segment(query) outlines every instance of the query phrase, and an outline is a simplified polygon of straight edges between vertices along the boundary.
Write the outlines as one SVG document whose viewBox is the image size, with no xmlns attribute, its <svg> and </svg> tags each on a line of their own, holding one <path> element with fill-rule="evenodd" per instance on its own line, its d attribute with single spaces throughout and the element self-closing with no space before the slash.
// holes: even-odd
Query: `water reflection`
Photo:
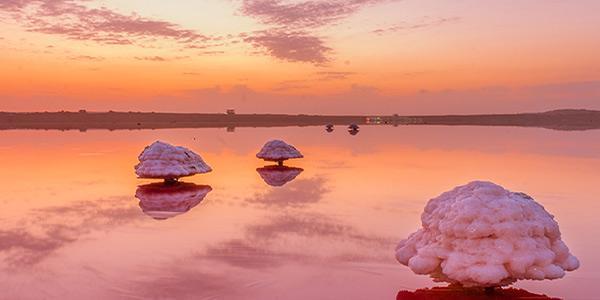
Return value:
<svg viewBox="0 0 600 300">
<path fill-rule="evenodd" d="M 19 268 L 36 265 L 67 245 L 75 243 L 83 236 L 97 230 L 105 230 L 133 222 L 136 218 L 137 214 L 133 207 L 124 206 L 125 202 L 123 197 L 107 198 L 90 201 L 81 201 L 64 205 L 35 209 L 11 226 L 9 225 L 0 230 L 0 263 L 0 267 Z"/>
<path fill-rule="evenodd" d="M 348 131 L 350 135 L 357 135 L 359 133 L 360 127 L 356 124 L 352 124 L 348 126 Z"/>
<path fill-rule="evenodd" d="M 527 190 L 557 216 L 564 234 L 586 264 L 579 274 L 553 282 L 525 282 L 517 287 L 568 299 L 589 299 L 595 297 L 593 283 L 597 280 L 599 238 L 589 230 L 598 224 L 597 214 L 600 173 L 600 131 L 572 133 L 519 128 L 439 127 L 368 127 L 368 134 L 356 139 L 346 135 L 346 126 L 337 126 L 333 134 L 326 134 L 323 127 L 245 129 L 237 134 L 227 134 L 224 129 L 137 131 L 89 131 L 85 134 L 29 131 L 0 131 L 0 161 L 5 169 L 3 181 L 12 183 L 0 187 L 0 277 L 1 299 L 163 299 L 393 299 L 401 288 L 410 291 L 435 285 L 428 278 L 417 276 L 399 266 L 392 255 L 398 239 L 413 232 L 425 202 L 431 195 L 473 178 L 487 178 L 518 190 Z M 209 174 L 207 180 L 214 188 L 194 211 L 165 222 L 154 221 L 144 214 L 132 196 L 140 182 L 132 175 L 131 166 L 141 143 L 158 139 L 170 139 L 179 144 L 196 145 L 220 171 Z M 266 140 L 274 136 L 292 140 L 309 154 L 302 162 L 303 173 L 280 188 L 271 188 L 254 171 L 263 165 L 255 160 L 256 141 Z M 315 134 L 325 134 L 329 138 L 317 140 Z"/>
<path fill-rule="evenodd" d="M 269 207 L 276 206 L 283 208 L 303 207 L 307 205 L 319 202 L 323 197 L 323 195 L 329 191 L 325 184 L 325 179 L 321 177 L 312 177 L 314 178 L 300 179 L 289 184 L 279 189 L 270 189 L 269 191 L 262 193 L 258 193 L 246 200 L 247 203 L 258 204 Z"/>
<path fill-rule="evenodd" d="M 256 170 L 264 181 L 269 185 L 275 187 L 280 187 L 284 185 L 289 182 L 293 181 L 300 173 L 304 171 L 303 169 L 299 168 L 283 166 L 266 166 L 261 168 L 257 168 Z"/>
<path fill-rule="evenodd" d="M 135 196 L 140 200 L 139 205 L 143 212 L 154 219 L 161 220 L 169 219 L 187 212 L 200 203 L 212 189 L 210 186 L 202 185 L 198 185 L 191 183 L 178 182 L 173 184 L 155 183 L 138 186 Z"/>
<path fill-rule="evenodd" d="M 389 251 L 396 242 L 394 238 L 364 231 L 338 218 L 323 212 L 313 210 L 330 190 L 327 186 L 326 178 L 316 177 L 296 181 L 285 187 L 258 194 L 246 200 L 249 204 L 257 204 L 268 213 L 256 222 L 247 224 L 244 229 L 244 235 L 223 242 L 210 247 L 203 253 L 198 255 L 197 258 L 245 269 L 258 269 L 275 268 L 295 263 L 309 264 L 325 264 L 338 265 L 348 262 L 359 263 L 372 263 L 390 260 Z M 317 248 L 311 247 L 317 243 L 321 246 Z"/>
<path fill-rule="evenodd" d="M 230 298 L 241 299 L 239 288 L 242 284 L 241 280 L 237 279 L 235 274 L 229 273 L 217 274 L 207 271 L 199 270 L 200 268 L 189 261 L 185 261 L 183 264 L 179 263 L 166 266 L 162 268 L 144 268 L 140 271 L 152 275 L 134 280 L 122 289 L 118 290 L 118 299 L 226 299 Z"/>
<path fill-rule="evenodd" d="M 420 289 L 413 291 L 399 291 L 396 298 L 398 300 L 493 300 L 524 299 L 533 300 L 559 300 L 559 298 L 554 298 L 539 294 L 535 294 L 522 289 L 508 288 L 491 290 L 477 289 L 467 289 L 457 286 L 451 286 L 445 287 L 437 287 L 425 289 Z"/>
<path fill-rule="evenodd" d="M 294 262 L 306 262 L 308 258 L 306 254 L 300 253 L 295 253 L 292 251 L 281 249 L 272 249 L 276 246 L 267 243 L 263 240 L 251 240 L 245 239 L 233 239 L 208 248 L 205 253 L 197 255 L 196 258 L 209 261 L 213 263 L 218 262 L 234 267 L 250 270 L 261 270 L 269 268 L 274 268 L 283 266 L 287 263 Z"/>
</svg>

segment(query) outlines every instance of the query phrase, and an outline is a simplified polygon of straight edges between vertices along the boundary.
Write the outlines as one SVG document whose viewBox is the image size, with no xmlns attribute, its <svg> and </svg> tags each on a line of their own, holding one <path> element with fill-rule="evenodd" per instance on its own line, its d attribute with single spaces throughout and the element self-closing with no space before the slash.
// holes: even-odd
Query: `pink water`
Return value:
<svg viewBox="0 0 600 300">
<path fill-rule="evenodd" d="M 0 131 L 0 261 L 0 299 L 395 299 L 398 292 L 440 286 L 425 276 L 418 276 L 394 260 L 394 245 L 420 226 L 419 216 L 427 200 L 453 187 L 478 179 L 493 181 L 509 189 L 529 193 L 558 219 L 564 240 L 581 262 L 581 268 L 556 281 L 521 281 L 515 286 L 533 293 L 568 299 L 597 299 L 594 283 L 599 279 L 600 259 L 597 254 L 600 244 L 598 211 L 600 207 L 600 131 L 563 132 L 543 129 L 475 127 L 365 127 L 355 137 L 340 129 L 328 134 L 320 127 L 298 128 L 238 129 L 232 134 L 223 129 L 64 132 L 56 131 Z M 183 180 L 210 189 L 202 201 L 177 207 L 142 207 L 135 196 L 138 186 L 153 182 L 136 179 L 132 169 L 142 148 L 157 139 L 188 147 L 197 152 L 214 168 L 213 172 Z M 266 164 L 253 157 L 265 141 L 280 137 L 299 148 L 306 158 L 288 163 L 304 170 L 282 187 L 269 187 L 256 170 Z"/>
</svg>

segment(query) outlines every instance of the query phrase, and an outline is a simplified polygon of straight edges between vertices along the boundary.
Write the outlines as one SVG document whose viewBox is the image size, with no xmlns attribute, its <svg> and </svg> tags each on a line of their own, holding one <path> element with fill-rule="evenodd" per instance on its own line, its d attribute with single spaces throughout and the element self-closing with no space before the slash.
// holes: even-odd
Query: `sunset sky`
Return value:
<svg viewBox="0 0 600 300">
<path fill-rule="evenodd" d="M 219 112 L 233 107 L 239 112 L 332 113 L 480 113 L 538 111 L 562 108 L 600 108 L 600 0 L 506 0 L 502 1 L 454 0 L 206 0 L 199 1 L 118 0 L 0 0 L 0 111 L 112 110 L 131 111 Z"/>
</svg>

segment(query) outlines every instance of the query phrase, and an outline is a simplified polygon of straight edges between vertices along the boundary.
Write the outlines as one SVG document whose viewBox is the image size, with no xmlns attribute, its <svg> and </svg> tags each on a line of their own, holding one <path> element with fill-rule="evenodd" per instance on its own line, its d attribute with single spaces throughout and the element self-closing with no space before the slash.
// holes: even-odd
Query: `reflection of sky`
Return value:
<svg viewBox="0 0 600 300">
<path fill-rule="evenodd" d="M 325 295 L 334 298 L 394 298 L 399 290 L 413 290 L 435 285 L 427 278 L 415 275 L 394 261 L 393 250 L 397 242 L 420 226 L 419 216 L 427 200 L 452 187 L 474 179 L 493 180 L 512 190 L 528 192 L 556 216 L 567 244 L 583 263 L 581 269 L 555 282 L 524 282 L 517 285 L 533 292 L 568 298 L 587 294 L 589 287 L 572 288 L 596 279 L 593 271 L 600 263 L 595 257 L 600 241 L 586 232 L 596 227 L 599 160 L 595 153 L 599 132 L 560 132 L 538 129 L 459 127 L 365 127 L 358 137 L 348 137 L 346 131 L 327 135 L 320 127 L 276 129 L 242 129 L 231 135 L 220 129 L 191 130 L 55 132 L 27 131 L 0 131 L 0 162 L 6 171 L 0 174 L 0 180 L 12 184 L 0 186 L 0 285 L 8 294 L 31 299 L 63 295 L 73 298 L 95 295 L 99 298 L 114 297 L 217 297 L 238 299 L 251 298 L 307 298 Z M 132 169 L 140 150 L 155 138 L 188 146 L 202 155 L 216 171 L 186 179 L 200 186 L 211 185 L 213 189 L 200 204 L 165 222 L 157 222 L 144 215 L 134 196 L 137 186 L 151 182 L 136 179 Z M 268 137 L 281 137 L 296 145 L 306 158 L 294 161 L 294 166 L 304 168 L 303 174 L 281 187 L 269 187 L 255 171 L 265 163 L 253 157 Z M 80 153 L 100 153 L 96 155 L 76 155 Z M 314 139 L 315 131 L 323 136 Z"/>
<path fill-rule="evenodd" d="M 110 199 L 100 199 L 96 201 L 84 201 L 73 203 L 68 206 L 52 206 L 39 209 L 34 209 L 23 219 L 18 222 L 15 227 L 0 230 L 0 252 L 8 267 L 21 267 L 37 264 L 66 245 L 77 242 L 79 238 L 93 231 L 104 230 L 124 225 L 138 219 L 139 215 L 135 209 L 123 204 L 126 198 L 114 198 Z"/>
<path fill-rule="evenodd" d="M 549 155 L 594 157 L 595 153 L 600 152 L 599 130 L 573 131 L 559 131 L 547 129 L 512 127 L 442 126 L 402 126 L 396 127 L 380 125 L 382 126 L 362 126 L 360 138 L 349 136 L 343 126 L 337 126 L 339 130 L 327 134 L 322 126 L 273 128 L 238 128 L 235 133 L 228 133 L 224 128 L 214 129 L 192 129 L 126 130 L 110 132 L 103 130 L 94 130 L 84 133 L 73 131 L 60 132 L 32 131 L 22 135 L 22 131 L 5 131 L 0 134 L 4 137 L 0 142 L 0 151 L 17 151 L 15 147 L 22 145 L 30 147 L 55 147 L 68 148 L 79 155 L 86 156 L 100 156 L 113 154 L 126 144 L 143 143 L 158 139 L 187 145 L 201 152 L 230 152 L 240 155 L 258 152 L 264 141 L 277 137 L 288 141 L 297 146 L 303 146 L 303 152 L 314 143 L 315 136 L 319 136 L 319 147 L 335 148 L 340 147 L 354 154 L 372 153 L 390 147 L 414 148 L 421 150 L 467 150 L 488 153 L 527 153 Z M 93 146 L 93 148 L 86 148 L 82 145 Z"/>
</svg>

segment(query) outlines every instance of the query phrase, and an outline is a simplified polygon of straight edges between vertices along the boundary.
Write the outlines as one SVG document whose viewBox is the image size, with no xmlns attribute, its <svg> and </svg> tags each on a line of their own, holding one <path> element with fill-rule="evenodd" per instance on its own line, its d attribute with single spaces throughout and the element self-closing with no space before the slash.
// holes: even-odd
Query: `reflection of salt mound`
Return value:
<svg viewBox="0 0 600 300">
<path fill-rule="evenodd" d="M 562 278 L 566 272 L 578 269 L 579 263 L 562 240 L 558 224 L 544 208 L 530 197 L 522 193 L 514 193 L 490 182 L 473 182 L 464 186 L 460 186 L 429 201 L 421 217 L 423 228 L 412 234 L 406 239 L 400 242 L 396 249 L 396 257 L 399 262 L 410 267 L 412 271 L 418 274 L 428 274 L 437 281 L 459 283 L 465 286 L 497 286 L 506 285 L 521 279 L 530 279 L 537 280 Z"/>
<path fill-rule="evenodd" d="M 282 186 L 291 181 L 295 179 L 304 169 L 299 168 L 283 166 L 265 166 L 267 167 L 258 168 L 256 169 L 261 177 L 268 185 L 277 187 Z"/>
<path fill-rule="evenodd" d="M 180 146 L 175 146 L 159 141 L 158 141 L 145 148 L 143 152 L 139 155 L 139 164 L 135 166 L 136 174 L 141 178 L 158 178 L 170 181 L 183 177 L 213 171 L 202 159 L 199 155 L 188 149 Z"/>
<path fill-rule="evenodd" d="M 170 184 L 155 183 L 139 186 L 137 189 L 135 197 L 140 200 L 139 206 L 144 213 L 156 219 L 164 220 L 185 213 L 200 203 L 212 189 L 210 186 L 198 185 L 191 183 L 180 183 Z"/>
<path fill-rule="evenodd" d="M 509 288 L 505 289 L 494 289 L 493 291 L 487 292 L 482 289 L 466 289 L 459 287 L 449 286 L 451 287 L 436 287 L 429 289 L 420 289 L 413 292 L 409 291 L 400 291 L 397 295 L 396 299 L 399 300 L 459 300 L 488 300 L 499 299 L 506 300 L 511 299 L 515 300 L 519 299 L 540 300 L 559 300 L 556 298 L 551 298 L 545 295 L 534 294 L 525 290 Z"/>
</svg>

